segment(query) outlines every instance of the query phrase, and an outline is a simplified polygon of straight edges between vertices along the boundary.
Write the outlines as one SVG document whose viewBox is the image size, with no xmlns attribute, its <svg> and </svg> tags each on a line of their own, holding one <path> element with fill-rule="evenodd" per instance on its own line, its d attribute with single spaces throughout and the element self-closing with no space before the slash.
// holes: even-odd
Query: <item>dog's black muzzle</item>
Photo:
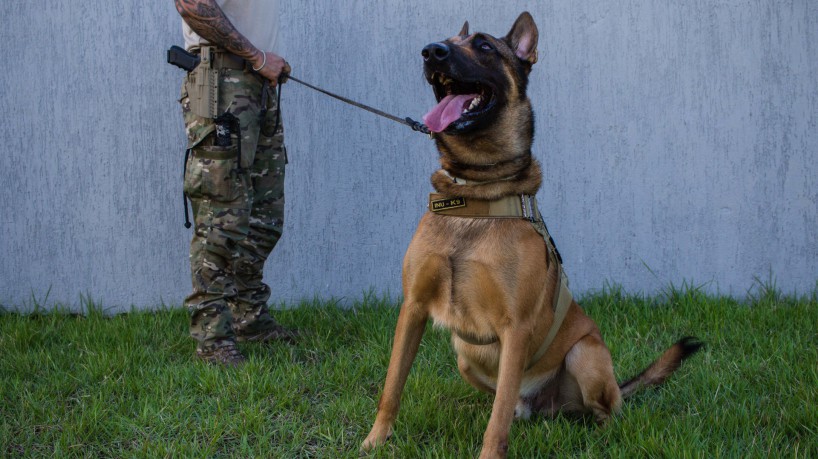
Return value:
<svg viewBox="0 0 818 459">
<path fill-rule="evenodd" d="M 446 60 L 449 56 L 451 52 L 449 46 L 441 42 L 433 43 L 428 45 L 423 48 L 421 54 L 425 62 L 436 61 L 442 61 Z"/>
</svg>

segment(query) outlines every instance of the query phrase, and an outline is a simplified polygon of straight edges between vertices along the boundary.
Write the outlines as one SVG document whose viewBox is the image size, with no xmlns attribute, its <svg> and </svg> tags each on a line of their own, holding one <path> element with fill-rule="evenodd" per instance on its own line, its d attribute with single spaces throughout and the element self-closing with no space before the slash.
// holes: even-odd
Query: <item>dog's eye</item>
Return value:
<svg viewBox="0 0 818 459">
<path fill-rule="evenodd" d="M 483 34 L 478 34 L 474 39 L 473 43 L 479 50 L 486 51 L 492 51 L 495 49 L 491 42 L 482 35 Z"/>
</svg>

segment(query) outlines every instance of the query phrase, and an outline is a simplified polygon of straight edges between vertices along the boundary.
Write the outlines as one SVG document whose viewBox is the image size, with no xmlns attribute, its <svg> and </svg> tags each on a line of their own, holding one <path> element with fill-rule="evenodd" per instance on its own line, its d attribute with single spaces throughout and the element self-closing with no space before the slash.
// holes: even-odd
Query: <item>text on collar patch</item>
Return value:
<svg viewBox="0 0 818 459">
<path fill-rule="evenodd" d="M 465 198 L 459 197 L 451 198 L 436 200 L 430 202 L 430 211 L 435 212 L 455 208 L 465 207 L 466 203 Z"/>
</svg>

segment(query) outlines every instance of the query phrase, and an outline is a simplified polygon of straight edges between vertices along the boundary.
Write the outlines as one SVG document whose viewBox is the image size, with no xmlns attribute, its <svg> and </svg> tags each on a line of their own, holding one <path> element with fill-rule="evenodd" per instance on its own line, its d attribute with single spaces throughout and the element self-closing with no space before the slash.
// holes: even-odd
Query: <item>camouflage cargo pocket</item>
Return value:
<svg viewBox="0 0 818 459">
<path fill-rule="evenodd" d="M 229 204 L 235 204 L 242 208 L 246 205 L 247 191 L 243 176 L 237 172 L 237 150 L 236 146 L 228 147 L 207 146 L 200 144 L 192 149 L 185 168 L 185 177 L 184 192 L 192 199 L 207 199 L 224 205 Z"/>
</svg>

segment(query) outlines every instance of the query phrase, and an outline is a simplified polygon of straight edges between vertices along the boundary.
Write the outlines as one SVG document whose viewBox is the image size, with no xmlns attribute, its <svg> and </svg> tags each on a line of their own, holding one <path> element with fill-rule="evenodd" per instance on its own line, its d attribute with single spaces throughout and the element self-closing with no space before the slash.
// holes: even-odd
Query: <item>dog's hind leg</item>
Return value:
<svg viewBox="0 0 818 459">
<path fill-rule="evenodd" d="M 399 409 L 401 394 L 413 362 L 416 356 L 427 321 L 427 317 L 425 309 L 406 302 L 402 305 L 396 328 L 392 352 L 383 391 L 379 403 L 375 422 L 370 432 L 360 447 L 362 451 L 367 451 L 377 446 L 383 445 L 391 435 L 393 426 Z"/>
<path fill-rule="evenodd" d="M 560 389 L 563 397 L 574 392 L 573 400 L 564 398 L 561 403 L 566 411 L 576 411 L 592 413 L 598 423 L 603 423 L 618 410 L 621 404 L 621 394 L 617 383 L 615 379 L 610 352 L 598 334 L 589 334 L 579 340 L 566 355 L 565 361 L 567 377 L 564 385 L 570 386 L 574 382 L 576 387 L 564 387 Z"/>
</svg>

